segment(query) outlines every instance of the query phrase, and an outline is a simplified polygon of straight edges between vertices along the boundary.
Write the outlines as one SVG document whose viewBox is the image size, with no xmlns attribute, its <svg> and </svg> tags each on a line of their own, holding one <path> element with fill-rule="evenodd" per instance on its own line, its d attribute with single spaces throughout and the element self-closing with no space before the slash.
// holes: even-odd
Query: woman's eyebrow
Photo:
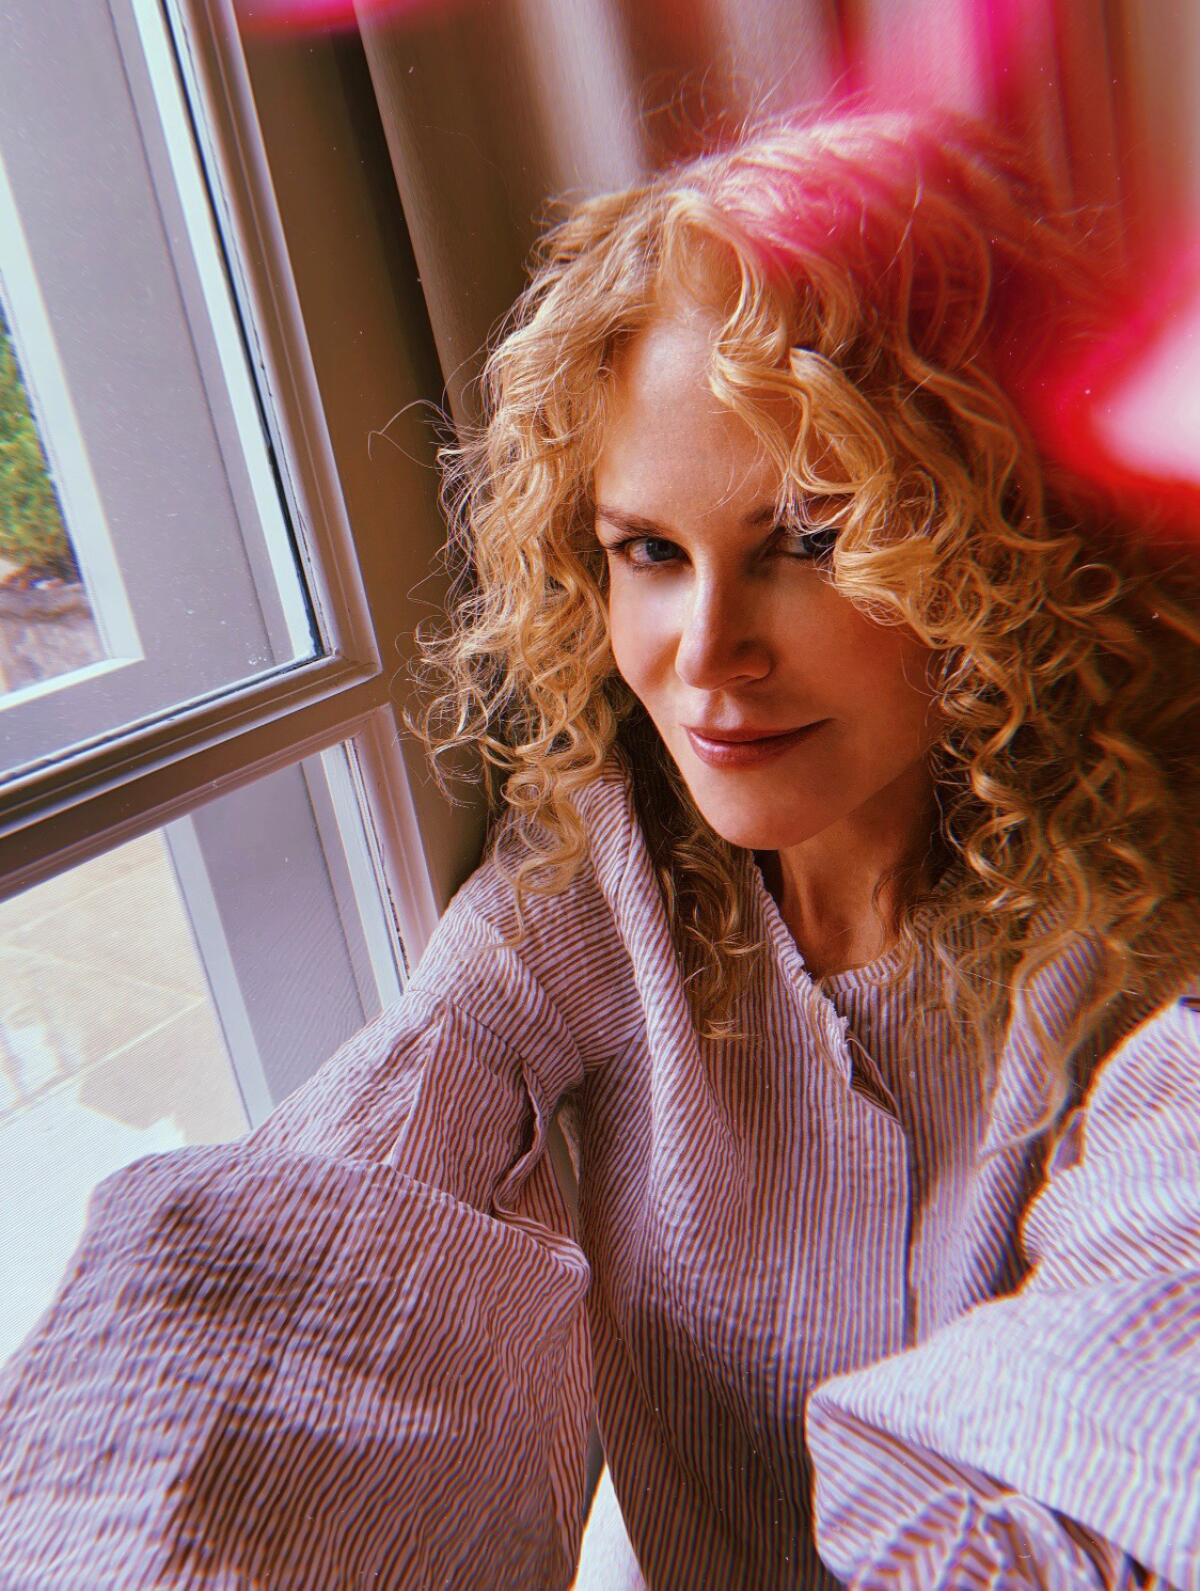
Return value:
<svg viewBox="0 0 1200 1591">
<path fill-rule="evenodd" d="M 595 517 L 603 520 L 618 530 L 651 536 L 669 537 L 674 534 L 667 528 L 650 519 L 598 503 L 595 508 Z"/>
<path fill-rule="evenodd" d="M 646 517 L 601 504 L 595 504 L 595 519 L 602 519 L 615 529 L 629 533 L 677 540 L 677 533 L 670 528 Z M 749 528 L 757 528 L 766 524 L 774 524 L 780 515 L 776 502 L 768 502 L 748 512 L 743 518 L 743 523 Z"/>
</svg>

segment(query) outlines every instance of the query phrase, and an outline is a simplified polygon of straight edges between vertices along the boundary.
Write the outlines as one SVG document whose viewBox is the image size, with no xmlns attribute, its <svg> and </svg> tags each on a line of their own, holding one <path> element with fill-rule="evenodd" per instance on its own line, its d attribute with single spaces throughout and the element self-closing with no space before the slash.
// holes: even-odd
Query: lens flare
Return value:
<svg viewBox="0 0 1200 1591">
<path fill-rule="evenodd" d="M 1073 471 L 1105 488 L 1136 514 L 1151 509 L 1173 530 L 1200 541 L 1200 244 L 1178 249 L 1169 264 L 1150 274 L 1156 283 L 1149 292 L 1117 309 L 1107 330 L 1095 340 L 1084 357 L 1041 371 L 1026 387 L 1025 406 L 1048 453 Z"/>
<path fill-rule="evenodd" d="M 461 9 L 467 0 L 235 0 L 235 9 L 240 28 L 247 34 L 298 34 L 310 32 L 328 32 L 354 29 L 364 22 L 416 22 Z"/>
</svg>

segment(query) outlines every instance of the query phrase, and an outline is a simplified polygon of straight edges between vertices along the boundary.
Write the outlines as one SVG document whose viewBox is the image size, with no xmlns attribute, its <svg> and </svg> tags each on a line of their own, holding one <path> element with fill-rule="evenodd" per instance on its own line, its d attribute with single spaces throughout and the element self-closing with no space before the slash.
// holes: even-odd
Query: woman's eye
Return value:
<svg viewBox="0 0 1200 1591">
<path fill-rule="evenodd" d="M 672 561 L 672 556 L 677 550 L 672 542 L 660 538 L 637 536 L 608 546 L 605 551 L 618 556 L 635 568 L 647 568 Z"/>
<path fill-rule="evenodd" d="M 773 548 L 791 558 L 818 563 L 828 562 L 838 533 L 835 528 L 818 528 L 806 529 L 788 525 L 781 528 Z M 634 569 L 651 569 L 678 561 L 680 549 L 667 539 L 645 536 L 633 536 L 605 547 L 606 553 L 621 560 Z"/>
<path fill-rule="evenodd" d="M 816 562 L 827 562 L 831 556 L 837 539 L 837 529 L 833 527 L 806 529 L 792 526 L 785 529 L 779 544 L 781 549 L 791 556 Z"/>
</svg>

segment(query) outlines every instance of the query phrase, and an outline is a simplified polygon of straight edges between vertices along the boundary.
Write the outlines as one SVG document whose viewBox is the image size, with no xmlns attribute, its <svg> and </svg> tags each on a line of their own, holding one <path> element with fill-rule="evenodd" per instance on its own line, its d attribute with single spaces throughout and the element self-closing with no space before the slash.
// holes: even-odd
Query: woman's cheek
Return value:
<svg viewBox="0 0 1200 1591">
<path fill-rule="evenodd" d="M 665 666 L 670 654 L 670 620 L 666 605 L 661 597 L 652 599 L 630 587 L 630 577 L 626 576 L 610 593 L 610 638 L 614 658 L 619 674 L 640 698 Z"/>
</svg>

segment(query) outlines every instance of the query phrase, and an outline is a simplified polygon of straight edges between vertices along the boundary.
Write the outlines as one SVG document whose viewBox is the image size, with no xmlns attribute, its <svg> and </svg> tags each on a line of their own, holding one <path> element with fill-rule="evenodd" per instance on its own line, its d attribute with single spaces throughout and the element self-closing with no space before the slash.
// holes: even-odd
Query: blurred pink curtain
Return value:
<svg viewBox="0 0 1200 1591">
<path fill-rule="evenodd" d="M 1186 0 L 854 0 L 422 0 L 386 8 L 360 0 L 360 27 L 453 409 L 468 414 L 480 347 L 519 289 L 527 250 L 549 202 L 624 184 L 714 138 L 728 138 L 747 118 L 850 96 L 946 104 L 992 119 L 1042 150 L 1075 201 L 1109 206 L 1136 255 L 1195 217 L 1200 197 L 1197 122 L 1190 74 L 1200 59 L 1200 9 Z"/>
</svg>

